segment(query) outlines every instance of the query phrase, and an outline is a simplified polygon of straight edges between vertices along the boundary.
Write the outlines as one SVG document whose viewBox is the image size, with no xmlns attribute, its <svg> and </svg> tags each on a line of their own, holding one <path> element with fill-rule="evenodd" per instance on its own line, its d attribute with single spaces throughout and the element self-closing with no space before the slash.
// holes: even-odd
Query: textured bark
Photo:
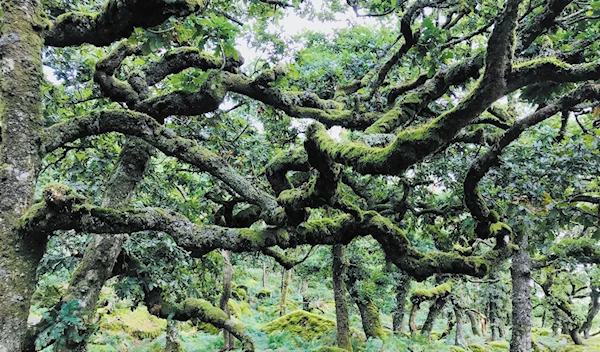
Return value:
<svg viewBox="0 0 600 352">
<path fill-rule="evenodd" d="M 281 293 L 280 306 L 279 315 L 282 316 L 286 314 L 286 302 L 289 284 L 290 283 L 292 270 L 288 269 L 282 268 L 282 276 Z"/>
<path fill-rule="evenodd" d="M 476 313 L 471 310 L 467 310 L 466 313 L 469 320 L 471 326 L 472 334 L 476 336 L 480 336 L 483 334 L 481 333 L 479 325 L 480 323 L 477 318 Z"/>
<path fill-rule="evenodd" d="M 87 325 L 92 323 L 91 319 L 95 316 L 97 302 L 104 283 L 111 277 L 114 265 L 121 251 L 126 234 L 107 235 L 95 234 L 87 247 L 82 259 L 71 278 L 67 292 L 62 298 L 63 304 L 75 300 L 79 302 L 79 315 Z M 108 183 L 101 206 L 111 208 L 121 208 L 127 206 L 136 187 L 142 179 L 153 152 L 153 148 L 145 142 L 134 137 L 127 139 L 121 153 L 116 167 Z M 55 348 L 56 352 L 84 350 L 85 342 L 77 343 L 67 341 L 67 344 L 58 344 Z"/>
<path fill-rule="evenodd" d="M 443 296 L 436 299 L 434 303 L 430 306 L 428 314 L 421 331 L 421 335 L 426 336 L 430 336 L 435 321 L 443 309 L 445 305 L 448 300 L 448 296 Z M 457 329 L 458 327 L 458 319 L 457 321 Z"/>
<path fill-rule="evenodd" d="M 347 274 L 347 265 L 344 254 L 344 246 L 340 244 L 333 245 L 333 262 L 332 275 L 336 313 L 337 332 L 336 341 L 338 347 L 352 352 L 352 347 L 350 339 L 350 331 L 348 309 L 346 297 L 346 287 L 344 278 Z"/>
<path fill-rule="evenodd" d="M 167 322 L 166 341 L 165 352 L 179 352 L 183 350 L 179 342 L 179 337 L 178 322 L 174 320 L 170 319 Z"/>
<path fill-rule="evenodd" d="M 231 296 L 232 284 L 232 280 L 233 268 L 230 260 L 231 252 L 226 250 L 221 251 L 221 255 L 224 261 L 223 274 L 223 291 L 220 297 L 219 303 L 220 309 L 224 311 L 230 319 L 231 313 L 229 307 L 229 300 Z M 234 341 L 233 336 L 227 330 L 223 330 L 224 340 L 224 347 L 226 350 L 234 348 Z"/>
<path fill-rule="evenodd" d="M 359 266 L 354 264 L 351 266 L 352 270 L 348 270 L 345 279 L 348 292 L 359 309 L 363 329 L 367 337 L 381 338 L 383 335 L 383 329 L 379 313 L 379 309 L 371 297 L 361 292 L 359 282 L 362 278 L 363 273 L 353 269 Z"/>
<path fill-rule="evenodd" d="M 465 347 L 467 344 L 464 338 L 463 332 L 464 318 L 464 312 L 457 302 L 454 302 L 454 313 L 456 318 L 455 335 L 455 345 Z"/>
<path fill-rule="evenodd" d="M 520 248 L 515 255 L 513 255 L 511 272 L 512 282 L 512 319 L 513 325 L 510 352 L 529 352 L 532 347 L 531 334 L 532 324 L 531 281 L 532 283 L 531 272 L 531 261 L 527 251 L 528 239 L 526 233 L 519 233 L 517 237 L 517 244 Z"/>
<path fill-rule="evenodd" d="M 0 27 L 1 42 L 0 51 L 0 304 L 0 352 L 20 352 L 25 335 L 31 295 L 35 288 L 35 272 L 45 247 L 45 237 L 22 238 L 15 231 L 19 218 L 32 203 L 35 184 L 41 166 L 40 139 L 42 130 L 41 97 L 42 66 L 41 62 L 42 40 L 38 33 L 41 23 L 39 2 L 35 0 L 4 0 L 0 2 L 3 12 Z"/>
<path fill-rule="evenodd" d="M 581 331 L 586 339 L 590 337 L 590 331 L 594 317 L 597 315 L 600 310 L 600 287 L 596 286 L 592 286 L 591 289 L 590 299 L 591 299 L 590 305 L 586 319 L 584 323 L 581 328 Z"/>
<path fill-rule="evenodd" d="M 419 309 L 420 303 L 421 302 L 413 302 L 409 319 L 409 330 L 412 336 L 415 337 L 417 333 L 416 316 Z"/>
<path fill-rule="evenodd" d="M 393 332 L 403 332 L 404 324 L 404 319 L 406 311 L 405 307 L 408 294 L 410 290 L 410 277 L 406 274 L 404 272 L 400 272 L 400 276 L 397 283 L 396 290 L 396 304 L 395 308 L 393 312 Z"/>
</svg>

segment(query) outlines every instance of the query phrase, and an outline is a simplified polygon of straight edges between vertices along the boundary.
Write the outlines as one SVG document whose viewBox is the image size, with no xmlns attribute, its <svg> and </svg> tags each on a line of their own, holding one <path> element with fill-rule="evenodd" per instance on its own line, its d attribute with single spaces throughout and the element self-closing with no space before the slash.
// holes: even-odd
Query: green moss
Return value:
<svg viewBox="0 0 600 352">
<path fill-rule="evenodd" d="M 546 65 L 554 66 L 558 68 L 567 68 L 565 69 L 571 68 L 571 65 L 560 60 L 555 57 L 542 57 L 536 59 L 519 63 L 514 64 L 513 67 L 514 70 L 527 69 L 536 68 L 541 66 Z"/>
<path fill-rule="evenodd" d="M 494 223 L 499 222 L 500 218 L 498 213 L 494 210 L 490 210 L 489 215 L 488 213 L 488 218 L 490 222 Z"/>
<path fill-rule="evenodd" d="M 251 307 L 249 303 L 245 301 L 241 301 L 243 302 L 239 302 L 239 305 L 241 312 L 242 315 L 251 316 L 253 315 Z"/>
<path fill-rule="evenodd" d="M 55 285 L 50 285 L 44 286 L 38 288 L 35 292 L 31 298 L 31 302 L 32 306 L 44 308 L 50 308 L 54 306 L 60 299 L 67 289 L 63 286 Z"/>
<path fill-rule="evenodd" d="M 235 300 L 231 299 L 228 302 L 228 306 L 230 311 L 235 317 L 240 318 L 242 317 L 242 311 L 239 305 Z"/>
<path fill-rule="evenodd" d="M 487 342 L 486 345 L 492 347 L 492 350 L 496 352 L 508 351 L 510 348 L 510 344 L 506 341 L 489 341 L 491 342 Z"/>
<path fill-rule="evenodd" d="M 458 352 L 469 352 L 469 351 L 464 349 L 464 348 L 457 346 L 449 346 L 449 350 L 451 351 Z"/>
<path fill-rule="evenodd" d="M 232 290 L 232 297 L 239 301 L 245 301 L 248 299 L 247 290 L 242 287 L 237 287 L 233 289 Z"/>
<path fill-rule="evenodd" d="M 347 352 L 347 350 L 336 347 L 330 346 L 325 346 L 313 351 L 316 352 Z"/>
<path fill-rule="evenodd" d="M 490 231 L 492 235 L 496 235 L 500 233 L 501 231 L 505 230 L 508 234 L 512 234 L 512 230 L 511 227 L 506 224 L 502 222 L 495 222 L 490 225 Z"/>
<path fill-rule="evenodd" d="M 256 298 L 261 299 L 262 299 L 269 297 L 269 299 L 272 295 L 272 290 L 265 288 L 261 288 L 256 294 Z"/>
<path fill-rule="evenodd" d="M 483 346 L 478 344 L 472 344 L 468 346 L 471 351 L 476 352 L 490 352 L 490 350 Z"/>
<path fill-rule="evenodd" d="M 304 340 L 309 341 L 322 336 L 335 328 L 335 321 L 301 310 L 296 310 L 263 326 L 260 330 L 269 333 L 276 331 L 288 331 L 303 338 Z"/>
<path fill-rule="evenodd" d="M 145 306 L 141 306 L 132 311 L 125 309 L 119 309 L 108 315 L 103 316 L 99 323 L 100 329 L 114 332 L 117 331 L 123 331 L 138 339 L 155 338 L 165 331 L 166 327 L 166 320 L 158 318 L 150 314 Z"/>
<path fill-rule="evenodd" d="M 412 295 L 413 299 L 426 300 L 432 300 L 450 293 L 452 289 L 452 284 L 449 282 L 447 282 L 430 289 L 421 289 L 413 291 Z"/>
</svg>

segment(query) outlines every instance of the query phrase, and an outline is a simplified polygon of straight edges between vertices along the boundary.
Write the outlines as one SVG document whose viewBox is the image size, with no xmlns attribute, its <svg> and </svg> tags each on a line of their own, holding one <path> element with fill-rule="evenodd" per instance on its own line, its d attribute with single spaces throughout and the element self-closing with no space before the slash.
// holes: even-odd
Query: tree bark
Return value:
<svg viewBox="0 0 600 352">
<path fill-rule="evenodd" d="M 229 307 L 229 302 L 231 295 L 231 290 L 233 269 L 230 258 L 231 252 L 226 250 L 222 250 L 221 255 L 224 261 L 223 274 L 223 291 L 219 301 L 220 309 L 224 311 L 227 315 L 229 319 L 231 315 Z M 234 342 L 234 337 L 227 330 L 223 330 L 224 340 L 224 346 L 225 350 L 235 349 Z"/>
<path fill-rule="evenodd" d="M 581 328 L 581 331 L 586 339 L 590 337 L 590 332 L 592 325 L 593 320 L 600 310 L 600 287 L 592 285 L 591 290 L 590 298 L 591 300 L 590 305 L 586 319 L 584 323 Z"/>
<path fill-rule="evenodd" d="M 456 332 L 455 337 L 455 345 L 458 346 L 466 347 L 467 344 L 464 338 L 463 332 L 464 318 L 464 312 L 458 303 L 458 299 L 456 299 L 454 303 L 454 312 L 456 320 L 456 324 L 455 329 Z"/>
<path fill-rule="evenodd" d="M 512 321 L 513 325 L 510 352 L 528 352 L 532 349 L 531 333 L 532 325 L 531 316 L 532 312 L 531 293 L 531 262 L 530 257 L 527 251 L 528 243 L 528 238 L 526 233 L 519 233 L 516 237 L 516 243 L 520 249 L 513 255 L 511 272 L 512 282 Z"/>
<path fill-rule="evenodd" d="M 350 337 L 349 317 L 346 296 L 346 287 L 344 278 L 347 274 L 347 265 L 344 254 L 344 245 L 340 244 L 333 245 L 333 260 L 332 275 L 336 313 L 337 333 L 336 338 L 337 346 L 348 351 L 352 351 L 352 347 Z"/>
<path fill-rule="evenodd" d="M 282 278 L 281 291 L 280 310 L 279 315 L 282 316 L 286 314 L 286 305 L 287 293 L 291 276 L 291 269 L 289 270 L 282 268 Z"/>
<path fill-rule="evenodd" d="M 42 68 L 41 58 L 43 42 L 38 31 L 42 25 L 41 6 L 37 0 L 4 0 L 0 2 L 3 12 L 0 27 L 1 42 L 0 49 L 0 352 L 20 352 L 26 335 L 31 293 L 35 290 L 36 268 L 44 252 L 46 240 L 45 234 L 40 234 L 34 238 L 22 238 L 15 230 L 19 219 L 26 211 L 32 203 L 36 180 L 41 168 L 40 144 L 42 129 L 42 111 L 41 96 Z"/>
<path fill-rule="evenodd" d="M 95 234 L 85 250 L 84 256 L 72 276 L 67 292 L 61 299 L 62 303 L 67 303 L 75 300 L 79 302 L 79 315 L 86 325 L 91 323 L 96 311 L 96 305 L 102 288 L 107 280 L 112 276 L 113 268 L 122 249 L 126 234 L 109 235 Z M 145 142 L 134 137 L 128 137 L 120 154 L 117 165 L 107 185 L 102 203 L 102 207 L 115 208 L 126 207 L 137 185 L 143 180 L 146 168 L 151 158 L 154 148 Z M 83 347 L 85 341 L 78 343 L 70 341 L 56 345 L 55 352 L 87 350 Z"/>
<path fill-rule="evenodd" d="M 423 325 L 421 332 L 421 336 L 429 336 L 433 328 L 435 321 L 444 307 L 448 299 L 448 296 L 443 296 L 436 299 L 434 303 L 430 306 L 428 314 L 426 320 Z M 458 325 L 458 319 L 457 321 L 457 327 Z"/>
<path fill-rule="evenodd" d="M 479 322 L 475 313 L 476 312 L 470 311 L 472 310 L 468 310 L 466 311 L 471 327 L 471 328 L 473 335 L 477 336 L 481 336 L 482 334 L 479 328 Z"/>
<path fill-rule="evenodd" d="M 404 272 L 400 272 L 400 276 L 397 283 L 396 290 L 396 304 L 395 308 L 393 312 L 393 331 L 396 333 L 403 333 L 404 318 L 406 311 L 405 307 L 406 305 L 406 299 L 410 290 L 410 277 L 406 274 Z"/>
<path fill-rule="evenodd" d="M 411 336 L 416 337 L 417 333 L 416 316 L 419 309 L 420 303 L 421 302 L 413 302 L 409 319 L 409 330 L 411 334 Z"/>
<path fill-rule="evenodd" d="M 176 320 L 168 319 L 167 324 L 166 339 L 166 343 L 165 352 L 178 352 L 183 351 L 179 341 L 178 327 L 178 323 Z"/>
</svg>

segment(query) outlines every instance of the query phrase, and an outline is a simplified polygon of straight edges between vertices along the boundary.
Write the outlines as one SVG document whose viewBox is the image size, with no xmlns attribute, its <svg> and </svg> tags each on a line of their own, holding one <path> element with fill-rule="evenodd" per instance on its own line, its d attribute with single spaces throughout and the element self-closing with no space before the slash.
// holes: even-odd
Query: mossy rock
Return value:
<svg viewBox="0 0 600 352">
<path fill-rule="evenodd" d="M 540 343 L 538 343 L 534 341 L 532 341 L 532 345 L 533 349 L 534 352 L 551 352 L 551 350 L 547 347 Z"/>
<path fill-rule="evenodd" d="M 239 302 L 239 306 L 241 310 L 242 315 L 251 316 L 253 315 L 251 307 L 249 303 L 245 301 L 241 301 L 243 302 Z"/>
<path fill-rule="evenodd" d="M 347 352 L 347 350 L 336 347 L 330 346 L 326 346 L 322 347 L 313 351 L 314 352 Z"/>
<path fill-rule="evenodd" d="M 531 333 L 540 336 L 550 336 L 552 333 L 553 332 L 549 329 L 539 328 L 533 328 Z"/>
<path fill-rule="evenodd" d="M 256 294 L 256 298 L 260 299 L 269 298 L 272 296 L 272 290 L 265 288 L 261 288 Z"/>
<path fill-rule="evenodd" d="M 510 345 L 509 342 L 505 341 L 492 341 L 487 343 L 486 344 L 486 345 L 491 347 L 492 349 L 492 351 L 499 351 L 497 352 L 507 351 L 510 349 Z"/>
<path fill-rule="evenodd" d="M 228 304 L 229 309 L 232 314 L 236 317 L 241 318 L 242 316 L 242 311 L 239 305 L 235 300 L 231 299 L 229 299 Z"/>
<path fill-rule="evenodd" d="M 483 346 L 478 344 L 472 344 L 468 346 L 469 349 L 474 352 L 490 352 L 490 350 Z"/>
<path fill-rule="evenodd" d="M 276 331 L 286 331 L 299 336 L 305 340 L 308 341 L 318 338 L 326 334 L 335 328 L 336 324 L 333 320 L 301 310 L 297 310 L 275 320 L 263 326 L 260 330 L 269 333 Z"/>
<path fill-rule="evenodd" d="M 237 300 L 240 301 L 245 301 L 248 299 L 247 290 L 238 286 L 234 289 L 232 289 L 231 296 Z"/>
<path fill-rule="evenodd" d="M 133 311 L 126 309 L 119 309 L 108 315 L 103 316 L 100 321 L 99 324 L 101 330 L 112 331 L 120 331 L 125 332 L 138 339 L 155 338 L 165 331 L 166 327 L 166 320 L 158 318 L 150 314 L 145 306 L 140 306 Z"/>
<path fill-rule="evenodd" d="M 469 352 L 469 351 L 461 347 L 457 346 L 449 346 L 449 350 L 455 352 Z"/>
</svg>

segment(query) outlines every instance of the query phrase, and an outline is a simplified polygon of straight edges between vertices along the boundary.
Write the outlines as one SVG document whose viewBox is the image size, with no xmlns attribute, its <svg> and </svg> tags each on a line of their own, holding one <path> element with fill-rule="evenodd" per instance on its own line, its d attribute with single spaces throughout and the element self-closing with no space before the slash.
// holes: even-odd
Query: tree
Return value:
<svg viewBox="0 0 600 352">
<path fill-rule="evenodd" d="M 55 308 L 69 323 L 63 335 L 52 337 L 58 351 L 85 348 L 86 326 L 95 309 L 99 291 L 109 277 L 116 274 L 146 280 L 139 259 L 128 255 L 127 273 L 118 273 L 114 267 L 122 251 L 125 234 L 166 233 L 176 245 L 198 259 L 217 249 L 234 252 L 259 252 L 277 246 L 283 249 L 306 245 L 346 245 L 357 237 L 373 236 L 388 262 L 419 282 L 439 273 L 482 277 L 512 256 L 514 302 L 529 312 L 531 296 L 528 285 L 530 254 L 545 254 L 531 265 L 534 269 L 570 259 L 594 265 L 600 257 L 596 249 L 597 217 L 580 203 L 598 206 L 597 187 L 587 178 L 597 170 L 597 124 L 600 70 L 597 54 L 599 1 L 457 0 L 347 2 L 357 16 L 377 17 L 394 30 L 378 30 L 360 27 L 340 31 L 334 40 L 309 32 L 300 39 L 307 43 L 288 60 L 295 41 L 287 43 L 268 31 L 267 24 L 290 10 L 325 18 L 349 8 L 337 1 L 327 1 L 320 13 L 306 1 L 255 0 L 238 3 L 197 0 L 109 0 L 103 1 L 1 0 L 0 53 L 0 351 L 23 351 L 30 300 L 36 284 L 36 271 L 50 238 L 63 231 L 95 234 L 71 279 L 69 292 Z M 530 154 L 554 145 L 537 132 L 514 152 L 510 151 L 522 134 L 560 114 L 558 140 L 567 151 L 578 143 L 568 140 L 576 121 L 585 148 L 570 152 L 564 163 L 589 158 L 591 163 L 571 165 L 564 180 L 540 182 L 548 196 L 529 184 L 504 184 L 520 174 L 515 169 L 529 165 L 532 173 L 545 165 Z M 145 285 L 145 301 L 158 316 L 183 320 L 198 318 L 230 331 L 248 352 L 255 347 L 246 330 L 206 299 L 173 296 L 162 287 Z M 44 179 L 45 173 L 73 159 L 90 157 L 81 150 L 110 150 L 122 142 L 116 167 L 96 169 L 93 186 L 76 190 Z M 180 207 L 168 193 L 156 192 L 155 204 L 129 204 L 132 192 L 148 192 L 148 186 L 170 184 L 152 177 L 163 170 L 171 171 L 173 180 L 188 182 L 175 191 L 184 201 L 204 199 L 229 208 L 220 214 L 202 201 Z M 515 314 L 511 351 L 530 351 L 530 314 Z M 248 34 L 256 47 L 269 56 L 247 69 L 235 41 Z M 583 236 L 540 249 L 549 233 L 575 229 L 578 224 L 585 228 Z M 52 68 L 63 82 L 55 86 L 43 80 L 43 64 Z M 338 125 L 347 131 L 341 140 L 333 139 L 326 129 Z M 502 164 L 501 155 L 513 153 L 525 164 Z M 201 182 L 215 186 L 218 194 L 197 194 Z M 151 161 L 154 152 L 173 162 L 165 165 Z M 292 125 L 292 119 L 310 120 L 302 131 Z M 431 183 L 442 185 L 436 192 L 426 190 Z M 240 107 L 254 120 L 240 119 Z M 238 109 L 220 109 L 226 101 Z M 124 143 L 112 133 L 128 136 Z M 211 175 L 208 182 L 199 173 Z"/>
</svg>

